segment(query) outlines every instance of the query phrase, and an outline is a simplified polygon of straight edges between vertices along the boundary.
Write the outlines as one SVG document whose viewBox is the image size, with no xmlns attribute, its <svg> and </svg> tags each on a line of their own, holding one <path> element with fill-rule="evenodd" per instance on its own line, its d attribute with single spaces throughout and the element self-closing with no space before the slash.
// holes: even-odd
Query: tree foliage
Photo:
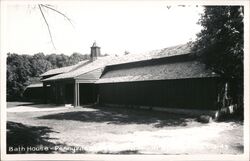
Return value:
<svg viewBox="0 0 250 161">
<path fill-rule="evenodd" d="M 25 88 L 26 85 L 27 87 L 27 81 L 29 80 L 29 76 L 30 76 L 32 72 L 31 72 L 29 56 L 24 55 L 20 57 L 19 55 L 15 54 L 8 54 L 7 63 L 7 98 L 13 97 L 12 98 L 20 99 Z"/>
<path fill-rule="evenodd" d="M 243 17 L 244 13 L 243 10 L 243 6 L 206 6 L 204 12 L 199 22 L 203 28 L 201 32 L 197 35 L 198 39 L 195 46 L 195 49 L 197 53 L 207 65 L 222 76 L 229 79 L 232 78 L 242 78 L 243 76 L 243 29 Z"/>
<path fill-rule="evenodd" d="M 197 36 L 197 40 L 193 48 L 197 56 L 203 60 L 209 69 L 210 68 L 221 76 L 222 80 L 225 82 L 231 83 L 230 84 L 232 96 L 234 100 L 238 100 L 239 97 L 243 98 L 243 68 L 244 46 L 244 39 L 243 34 L 244 24 L 243 20 L 244 16 L 244 10 L 243 6 L 206 6 L 204 9 L 204 13 L 201 17 L 198 23 L 204 28 L 201 31 Z"/>
<path fill-rule="evenodd" d="M 20 55 L 13 53 L 8 53 L 7 60 L 7 99 L 8 101 L 17 100 L 21 100 L 23 96 L 23 93 L 26 87 L 30 84 L 39 81 L 39 75 L 51 69 L 67 66 L 76 64 L 78 62 L 88 58 L 88 55 L 83 55 L 78 53 L 74 53 L 70 56 L 69 56 L 62 54 L 58 55 L 56 54 L 44 55 L 43 53 L 39 53 L 32 55 L 34 56 L 28 55 Z"/>
</svg>

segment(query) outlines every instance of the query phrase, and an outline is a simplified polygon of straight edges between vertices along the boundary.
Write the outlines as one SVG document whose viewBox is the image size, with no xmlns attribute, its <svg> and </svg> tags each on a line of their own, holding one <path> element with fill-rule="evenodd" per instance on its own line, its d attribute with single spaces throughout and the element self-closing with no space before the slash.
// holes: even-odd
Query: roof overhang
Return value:
<svg viewBox="0 0 250 161">
<path fill-rule="evenodd" d="M 94 83 L 98 80 L 83 80 L 81 79 L 77 80 L 76 78 L 75 82 L 78 83 Z"/>
</svg>

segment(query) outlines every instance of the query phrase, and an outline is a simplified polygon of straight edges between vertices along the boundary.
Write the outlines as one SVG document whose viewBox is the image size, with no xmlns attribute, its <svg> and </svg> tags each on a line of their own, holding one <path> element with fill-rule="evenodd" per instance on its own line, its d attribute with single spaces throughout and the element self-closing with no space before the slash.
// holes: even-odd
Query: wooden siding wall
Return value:
<svg viewBox="0 0 250 161">
<path fill-rule="evenodd" d="M 63 104 L 73 104 L 74 92 L 74 87 L 73 89 L 74 81 L 72 80 L 67 80 L 63 81 L 58 81 L 47 83 L 50 84 L 50 89 L 45 92 L 45 93 L 47 100 L 46 102 L 48 103 Z"/>
<path fill-rule="evenodd" d="M 217 91 L 216 83 L 216 79 L 210 78 L 199 78 L 195 79 L 169 80 L 162 81 L 132 82 L 123 83 L 103 84 L 99 84 L 100 104 L 109 104 L 130 105 L 153 106 L 167 107 L 172 108 L 183 108 L 206 109 L 216 109 Z"/>
<path fill-rule="evenodd" d="M 35 87 L 31 88 L 27 88 L 24 93 L 25 100 L 30 101 L 43 101 L 43 94 L 42 96 L 43 91 L 43 87 Z M 47 90 L 50 90 L 50 87 L 47 87 Z"/>
<path fill-rule="evenodd" d="M 70 84 L 65 84 L 65 102 L 63 103 L 69 104 L 73 104 L 74 102 L 74 84 L 72 83 Z"/>
<path fill-rule="evenodd" d="M 72 81 L 59 81 L 55 82 L 51 82 L 50 84 L 51 86 L 45 93 L 47 96 L 47 100 L 45 101 L 49 103 L 62 104 L 74 104 L 74 90 L 75 83 Z M 80 101 L 80 105 L 95 103 L 97 100 L 97 89 L 95 84 L 91 83 L 80 83 L 79 86 L 79 91 L 80 97 L 79 95 Z"/>
</svg>

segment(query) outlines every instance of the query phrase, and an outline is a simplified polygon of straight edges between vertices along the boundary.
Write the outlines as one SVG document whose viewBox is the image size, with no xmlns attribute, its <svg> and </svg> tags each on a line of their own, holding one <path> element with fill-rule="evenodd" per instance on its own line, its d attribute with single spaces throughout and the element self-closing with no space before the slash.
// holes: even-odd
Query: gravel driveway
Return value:
<svg viewBox="0 0 250 161">
<path fill-rule="evenodd" d="M 47 146 L 51 149 L 48 151 L 40 151 L 40 153 L 82 153 L 105 154 L 243 154 L 243 126 L 242 122 L 213 122 L 206 124 L 198 123 L 195 118 L 191 116 L 174 114 L 163 112 L 129 109 L 99 107 L 91 108 L 79 108 L 51 107 L 49 108 L 44 105 L 21 105 L 23 106 L 12 107 L 7 110 L 8 130 L 7 136 L 9 146 L 28 146 L 27 142 L 33 146 Z M 26 144 L 22 142 L 15 142 L 15 140 L 25 140 Z M 37 151 L 33 152 L 31 151 L 28 153 L 37 153 Z M 9 153 L 19 153 L 13 151 Z M 23 138 L 25 135 L 30 137 Z M 27 153 L 25 151 L 20 153 Z"/>
</svg>

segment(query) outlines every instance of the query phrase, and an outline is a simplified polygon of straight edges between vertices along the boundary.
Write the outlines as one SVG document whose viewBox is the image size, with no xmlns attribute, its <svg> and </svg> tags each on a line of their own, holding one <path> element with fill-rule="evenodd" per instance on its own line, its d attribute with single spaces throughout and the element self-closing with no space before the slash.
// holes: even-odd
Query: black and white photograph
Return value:
<svg viewBox="0 0 250 161">
<path fill-rule="evenodd" d="M 72 160 L 76 159 L 89 160 L 185 160 L 234 160 L 249 161 L 249 1 L 224 1 L 209 3 L 205 2 L 201 3 L 194 1 L 122 1 L 99 0 L 89 1 L 85 0 L 39 1 L 6 1 L 1 2 L 1 160 Z"/>
</svg>

